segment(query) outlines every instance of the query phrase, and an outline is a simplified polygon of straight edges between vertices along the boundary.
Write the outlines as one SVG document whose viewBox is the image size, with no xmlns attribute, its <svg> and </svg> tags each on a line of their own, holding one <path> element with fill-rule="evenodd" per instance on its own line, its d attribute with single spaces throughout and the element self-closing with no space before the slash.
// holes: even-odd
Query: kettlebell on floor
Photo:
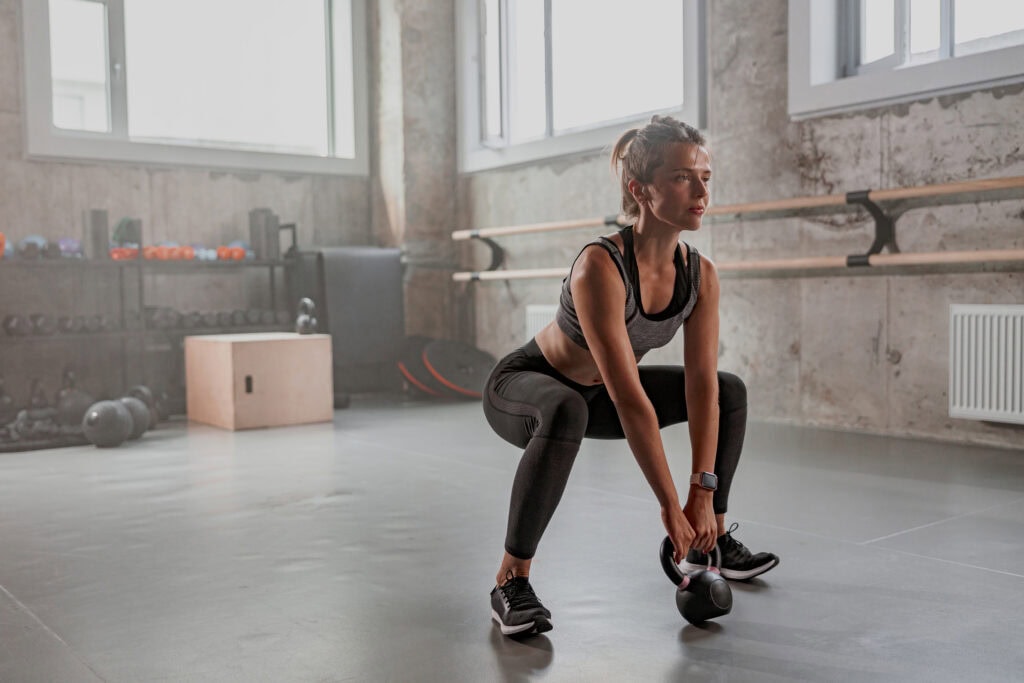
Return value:
<svg viewBox="0 0 1024 683">
<path fill-rule="evenodd" d="M 674 546 L 668 536 L 661 544 L 660 555 L 661 564 L 667 576 L 677 587 L 675 597 L 677 609 L 688 622 L 694 625 L 700 625 L 706 621 L 728 614 L 732 607 L 732 596 L 731 589 L 725 579 L 710 568 L 684 573 L 673 560 Z"/>
</svg>

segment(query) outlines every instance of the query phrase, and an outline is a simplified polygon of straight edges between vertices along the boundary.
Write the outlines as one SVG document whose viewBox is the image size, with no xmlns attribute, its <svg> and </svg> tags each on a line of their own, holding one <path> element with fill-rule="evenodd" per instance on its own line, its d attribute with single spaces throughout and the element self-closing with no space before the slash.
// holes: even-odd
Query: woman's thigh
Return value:
<svg viewBox="0 0 1024 683">
<path fill-rule="evenodd" d="M 498 381 L 488 382 L 483 408 L 488 422 L 499 436 L 516 446 L 525 447 L 534 436 L 570 441 L 582 441 L 587 423 L 587 403 L 577 391 L 554 378 L 541 372 L 523 370 L 504 373 Z"/>
<path fill-rule="evenodd" d="M 685 397 L 685 374 L 683 366 L 665 366 L 643 365 L 638 368 L 642 387 L 654 407 L 658 422 L 659 428 L 687 421 Z M 588 403 L 589 418 L 586 433 L 588 438 L 609 439 L 617 439 L 624 438 L 624 433 L 615 407 L 606 389 L 602 388 Z"/>
</svg>

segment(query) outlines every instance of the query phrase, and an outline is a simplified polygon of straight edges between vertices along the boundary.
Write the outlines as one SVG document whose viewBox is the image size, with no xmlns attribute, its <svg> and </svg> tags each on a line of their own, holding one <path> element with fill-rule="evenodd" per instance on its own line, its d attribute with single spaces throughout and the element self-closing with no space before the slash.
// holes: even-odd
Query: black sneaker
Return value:
<svg viewBox="0 0 1024 683">
<path fill-rule="evenodd" d="M 542 633 L 552 629 L 551 614 L 542 604 L 534 592 L 526 576 L 509 576 L 505 583 L 494 588 L 490 594 L 493 619 L 497 622 L 505 635 Z"/>
<path fill-rule="evenodd" d="M 681 566 L 684 572 L 706 569 L 711 565 L 713 569 L 717 569 L 724 578 L 735 580 L 748 580 L 766 572 L 775 567 L 779 562 L 779 558 L 772 553 L 762 552 L 754 554 L 731 535 L 738 527 L 738 523 L 733 523 L 725 534 L 721 535 L 717 540 L 717 548 L 720 553 L 720 559 L 717 553 L 712 555 L 718 562 L 712 562 L 708 555 L 693 549 L 690 550 Z"/>
</svg>

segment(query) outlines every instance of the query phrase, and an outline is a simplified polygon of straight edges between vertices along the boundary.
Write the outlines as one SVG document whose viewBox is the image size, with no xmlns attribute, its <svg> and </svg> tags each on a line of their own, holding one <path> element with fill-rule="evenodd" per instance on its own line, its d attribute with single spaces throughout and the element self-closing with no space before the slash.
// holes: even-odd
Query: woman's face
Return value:
<svg viewBox="0 0 1024 683">
<path fill-rule="evenodd" d="M 690 143 L 673 143 L 666 147 L 662 163 L 654 172 L 652 181 L 642 186 L 643 199 L 641 203 L 654 218 L 684 230 L 697 230 L 701 224 L 702 217 L 710 201 L 709 184 L 711 177 L 710 157 L 705 147 Z"/>
</svg>

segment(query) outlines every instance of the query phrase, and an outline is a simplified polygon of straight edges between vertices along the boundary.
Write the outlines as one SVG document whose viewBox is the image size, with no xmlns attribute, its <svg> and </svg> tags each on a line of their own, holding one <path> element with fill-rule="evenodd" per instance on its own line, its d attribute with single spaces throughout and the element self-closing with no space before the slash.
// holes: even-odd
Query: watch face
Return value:
<svg viewBox="0 0 1024 683">
<path fill-rule="evenodd" d="M 707 489 L 717 489 L 718 478 L 716 474 L 705 472 L 701 473 L 701 479 L 700 486 Z"/>
</svg>

